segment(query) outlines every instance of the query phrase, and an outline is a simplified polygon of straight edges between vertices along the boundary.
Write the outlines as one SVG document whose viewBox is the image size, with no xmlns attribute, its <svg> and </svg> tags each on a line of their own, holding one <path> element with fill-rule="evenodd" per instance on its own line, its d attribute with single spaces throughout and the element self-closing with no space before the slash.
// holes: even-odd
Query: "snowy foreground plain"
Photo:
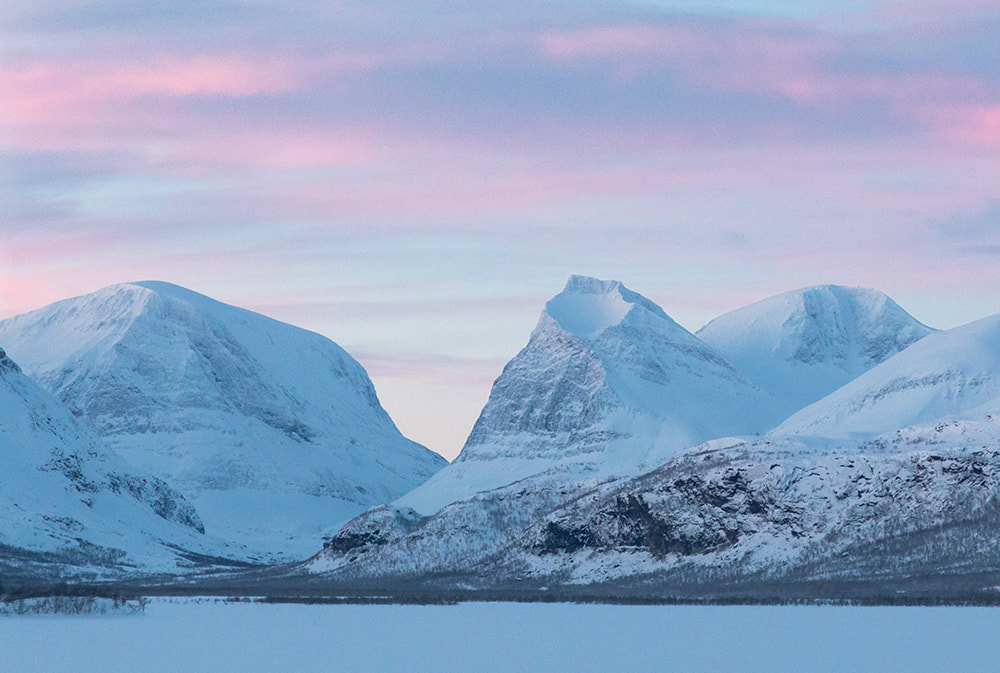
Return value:
<svg viewBox="0 0 1000 673">
<path fill-rule="evenodd" d="M 32 672 L 199 671 L 350 671 L 509 672 L 522 671 L 637 671 L 852 672 L 995 671 L 1000 657 L 1000 610 L 988 608 L 629 606 L 556 604 L 471 603 L 450 606 L 372 605 L 295 605 L 241 604 L 153 599 L 143 615 L 96 617 L 0 617 L 3 670 Z"/>
</svg>

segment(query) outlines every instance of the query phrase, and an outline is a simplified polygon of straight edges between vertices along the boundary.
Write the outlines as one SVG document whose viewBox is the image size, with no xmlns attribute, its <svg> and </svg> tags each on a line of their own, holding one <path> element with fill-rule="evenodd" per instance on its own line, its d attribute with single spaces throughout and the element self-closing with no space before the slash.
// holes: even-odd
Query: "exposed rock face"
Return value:
<svg viewBox="0 0 1000 673">
<path fill-rule="evenodd" d="M 642 477 L 610 483 L 580 494 L 574 501 L 556 509 L 522 536 L 519 549 L 505 552 L 503 565 L 507 573 L 581 583 L 619 581 L 657 573 L 664 583 L 678 580 L 701 582 L 727 578 L 864 576 L 868 573 L 903 574 L 919 567 L 960 563 L 979 570 L 995 567 L 999 552 L 995 540 L 984 539 L 981 523 L 1000 520 L 1000 454 L 995 441 L 1000 432 L 996 419 L 988 420 L 915 427 L 888 438 L 857 445 L 846 443 L 824 450 L 792 440 L 762 441 L 720 449 L 710 448 L 681 457 Z"/>
<path fill-rule="evenodd" d="M 938 579 L 943 567 L 974 585 L 979 574 L 995 572 L 1000 553 L 993 530 L 1000 522 L 1000 452 L 996 447 L 1000 426 L 994 417 L 977 422 L 958 422 L 916 427 L 861 444 L 846 442 L 820 445 L 795 439 L 708 444 L 641 476 L 565 486 L 562 491 L 538 477 L 459 501 L 426 518 L 411 510 L 380 508 L 352 521 L 307 566 L 335 581 L 425 582 L 430 585 L 486 589 L 519 586 L 614 586 L 623 591 L 661 591 L 673 596 L 725 589 L 737 594 L 765 582 L 911 582 L 918 588 Z"/>
</svg>

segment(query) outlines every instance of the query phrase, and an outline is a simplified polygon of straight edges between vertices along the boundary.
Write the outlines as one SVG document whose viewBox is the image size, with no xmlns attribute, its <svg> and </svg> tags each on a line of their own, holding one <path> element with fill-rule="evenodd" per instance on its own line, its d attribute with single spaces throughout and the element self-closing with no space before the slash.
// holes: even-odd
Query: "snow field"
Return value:
<svg viewBox="0 0 1000 673">
<path fill-rule="evenodd" d="M 0 617 L 0 640 L 4 647 L 4 669 L 9 671 L 102 673 L 115 670 L 200 672 L 347 671 L 354 673 L 405 671 L 507 673 L 534 671 L 578 673 L 615 671 L 698 672 L 737 671 L 748 673 L 875 671 L 883 673 L 958 671 L 973 673 L 995 671 L 1000 651 L 1000 610 L 982 608 L 717 607 L 483 603 L 450 606 L 277 605 L 174 602 L 153 601 L 141 617 Z"/>
</svg>

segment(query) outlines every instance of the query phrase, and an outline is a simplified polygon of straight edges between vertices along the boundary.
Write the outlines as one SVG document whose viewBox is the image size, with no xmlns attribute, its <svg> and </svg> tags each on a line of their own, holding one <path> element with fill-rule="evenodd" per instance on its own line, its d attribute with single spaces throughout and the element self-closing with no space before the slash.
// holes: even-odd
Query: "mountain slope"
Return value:
<svg viewBox="0 0 1000 673">
<path fill-rule="evenodd" d="M 673 458 L 655 470 L 639 476 L 580 483 L 564 491 L 534 487 L 531 480 L 482 493 L 423 518 L 412 510 L 379 508 L 349 523 L 305 567 L 339 590 L 468 591 L 510 592 L 520 596 L 536 595 L 542 586 L 563 597 L 595 596 L 649 598 L 825 599 L 916 600 L 920 598 L 993 601 L 1000 574 L 995 530 L 1000 523 L 1000 450 L 1000 420 L 991 418 L 916 426 L 865 442 L 783 438 L 713 441 Z"/>
<path fill-rule="evenodd" d="M 793 415 L 772 431 L 773 435 L 809 435 L 829 437 L 871 436 L 922 423 L 932 423 L 940 419 L 978 419 L 989 414 L 1000 413 L 1000 314 L 949 330 L 930 335 L 821 400 Z"/>
<path fill-rule="evenodd" d="M 772 393 L 785 417 L 823 397 L 934 331 L 915 319 L 883 293 L 870 289 L 825 285 L 786 292 L 725 314 L 713 320 L 696 333 L 698 337 L 712 346 L 759 387 Z"/>
<path fill-rule="evenodd" d="M 251 552 L 277 558 L 293 558 L 316 548 L 326 527 L 410 490 L 445 464 L 444 459 L 401 436 L 383 409 L 363 368 L 338 346 L 322 336 L 214 300 L 168 283 L 144 282 L 114 286 L 0 322 L 0 338 L 29 375 L 60 398 L 129 461 L 169 480 L 194 502 L 209 532 L 248 546 Z"/>
<path fill-rule="evenodd" d="M 948 581 L 982 590 L 997 578 L 995 528 L 1000 519 L 1000 506 L 995 495 L 1000 485 L 1000 453 L 996 449 L 1000 428 L 996 417 L 972 421 L 912 427 L 866 443 L 841 442 L 820 450 L 816 444 L 793 439 L 762 440 L 719 447 L 708 446 L 672 460 L 645 476 L 605 484 L 578 497 L 530 529 L 501 558 L 497 567 L 480 569 L 483 576 L 516 576 L 579 584 L 611 582 L 639 587 L 665 586 L 678 593 L 704 594 L 724 588 L 750 596 L 754 583 L 773 582 L 770 591 L 787 595 L 796 582 L 826 582 L 822 590 L 834 595 L 836 582 L 895 582 L 915 587 Z"/>
<path fill-rule="evenodd" d="M 21 373 L 20 368 L 0 349 L 0 562 L 5 580 L 18 575 L 76 575 L 126 569 L 177 571 L 184 562 L 185 551 L 197 554 L 227 553 L 223 545 L 204 536 L 202 522 L 192 505 L 163 481 L 135 469 L 109 450 L 56 399 Z"/>
</svg>

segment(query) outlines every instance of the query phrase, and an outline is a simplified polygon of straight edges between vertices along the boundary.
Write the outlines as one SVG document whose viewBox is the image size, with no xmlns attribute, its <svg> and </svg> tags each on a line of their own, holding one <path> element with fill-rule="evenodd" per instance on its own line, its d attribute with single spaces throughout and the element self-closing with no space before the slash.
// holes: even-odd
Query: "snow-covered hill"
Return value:
<svg viewBox="0 0 1000 673">
<path fill-rule="evenodd" d="M 128 461 L 166 479 L 193 501 L 207 532 L 248 546 L 250 553 L 275 558 L 294 558 L 314 551 L 330 527 L 378 503 L 390 501 L 411 489 L 446 464 L 440 456 L 404 438 L 384 412 L 364 368 L 329 339 L 163 282 L 121 284 L 0 322 L 0 341 L 33 379 L 56 395 Z"/>
<path fill-rule="evenodd" d="M 844 597 L 905 587 L 933 597 L 934 587 L 981 591 L 995 585 L 1000 554 L 995 532 L 1000 522 L 1000 422 L 996 416 L 977 420 L 915 426 L 864 442 L 788 438 L 715 440 L 675 457 L 645 475 L 575 484 L 559 492 L 531 479 L 454 503 L 426 518 L 411 510 L 381 508 L 351 522 L 305 567 L 348 586 L 378 580 L 379 585 L 444 589 L 514 590 L 579 585 L 587 595 L 634 596 L 783 596 Z"/>
<path fill-rule="evenodd" d="M 5 580 L 22 573 L 29 575 L 83 575 L 138 568 L 148 571 L 175 572 L 188 564 L 184 554 L 227 554 L 225 546 L 204 536 L 202 522 L 193 506 L 166 483 L 131 466 L 107 448 L 56 399 L 22 374 L 20 368 L 0 349 L 0 566 Z"/>
<path fill-rule="evenodd" d="M 642 465 L 655 466 L 679 450 L 714 437 L 765 431 L 777 421 L 768 395 L 756 388 L 718 354 L 668 317 L 659 306 L 617 282 L 573 275 L 564 290 L 547 303 L 526 347 L 505 366 L 460 455 L 452 464 L 396 503 L 429 514 L 449 503 L 550 470 L 561 480 L 605 474 L 634 474 Z"/>
<path fill-rule="evenodd" d="M 922 423 L 932 423 L 940 419 L 977 419 L 989 414 L 1000 413 L 1000 316 L 993 316 L 959 327 L 930 335 L 819 401 L 795 414 L 772 431 L 774 435 L 811 435 L 829 437 L 871 436 Z"/>
<path fill-rule="evenodd" d="M 915 319 L 883 293 L 870 289 L 825 285 L 786 292 L 725 314 L 713 320 L 696 333 L 698 337 L 715 348 L 754 383 L 774 396 L 775 403 L 785 417 L 825 396 L 929 334 L 932 330 Z"/>
<path fill-rule="evenodd" d="M 913 583 L 967 574 L 974 584 L 976 572 L 993 571 L 1000 553 L 995 534 L 1000 515 L 997 493 L 1000 488 L 1000 421 L 995 416 L 977 420 L 914 426 L 862 443 L 787 439 L 705 446 L 638 478 L 618 480 L 583 493 L 523 534 L 518 548 L 505 551 L 498 567 L 482 573 L 575 583 L 620 582 L 628 579 L 680 589 L 722 583 L 739 586 L 757 581 L 909 580 Z"/>
</svg>

